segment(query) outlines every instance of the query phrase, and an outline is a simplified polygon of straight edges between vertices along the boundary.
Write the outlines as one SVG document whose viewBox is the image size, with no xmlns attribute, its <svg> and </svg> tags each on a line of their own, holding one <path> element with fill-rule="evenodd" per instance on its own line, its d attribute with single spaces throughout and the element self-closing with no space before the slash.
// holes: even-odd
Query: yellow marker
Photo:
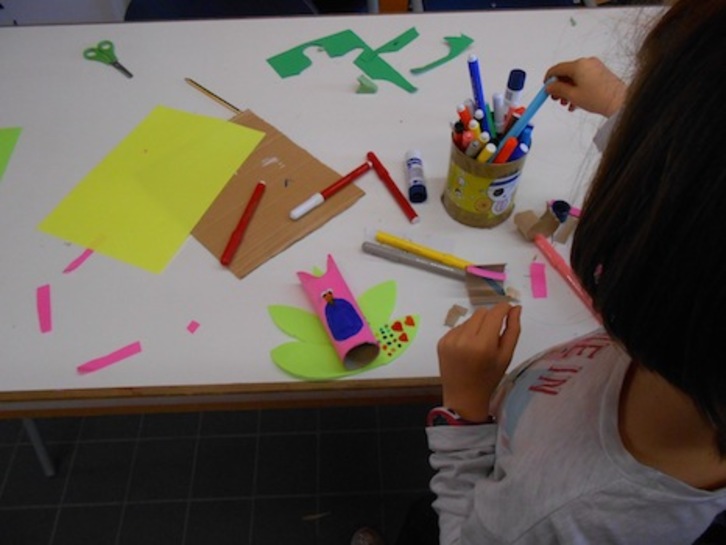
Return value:
<svg viewBox="0 0 726 545">
<path fill-rule="evenodd" d="M 381 231 L 377 231 L 375 238 L 380 243 L 430 259 L 446 265 L 462 269 L 465 269 L 474 263 L 427 247 L 395 236 Z"/>
<path fill-rule="evenodd" d="M 488 161 L 489 158 L 493 156 L 496 152 L 497 148 L 493 143 L 487 143 L 478 155 L 476 159 L 480 162 L 484 163 Z"/>
<path fill-rule="evenodd" d="M 475 119 L 473 119 L 469 121 L 468 128 L 472 133 L 474 137 L 475 140 L 479 138 L 482 133 L 482 131 L 479 122 Z"/>
</svg>

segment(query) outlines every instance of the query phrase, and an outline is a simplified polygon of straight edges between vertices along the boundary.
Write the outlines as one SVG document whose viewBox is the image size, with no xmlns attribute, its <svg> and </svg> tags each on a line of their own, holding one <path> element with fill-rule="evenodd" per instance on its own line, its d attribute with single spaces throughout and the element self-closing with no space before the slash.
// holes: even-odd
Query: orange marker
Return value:
<svg viewBox="0 0 726 545">
<path fill-rule="evenodd" d="M 472 119 L 472 115 L 468 108 L 463 104 L 457 105 L 457 112 L 461 121 L 466 128 Z"/>
<path fill-rule="evenodd" d="M 510 137 L 503 145 L 498 153 L 492 161 L 492 163 L 499 164 L 507 162 L 509 158 L 516 148 L 518 144 L 518 140 L 514 137 Z"/>
</svg>

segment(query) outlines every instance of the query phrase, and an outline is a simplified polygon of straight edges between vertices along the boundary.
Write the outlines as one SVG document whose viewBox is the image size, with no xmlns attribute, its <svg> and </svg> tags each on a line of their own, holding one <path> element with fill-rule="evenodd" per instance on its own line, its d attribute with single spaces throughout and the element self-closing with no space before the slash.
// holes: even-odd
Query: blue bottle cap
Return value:
<svg viewBox="0 0 726 545">
<path fill-rule="evenodd" d="M 520 69 L 514 69 L 510 71 L 507 86 L 507 88 L 516 91 L 520 91 L 523 89 L 526 77 L 525 71 Z"/>
<path fill-rule="evenodd" d="M 427 197 L 427 191 L 426 186 L 419 184 L 409 187 L 409 200 L 413 203 L 420 203 L 426 201 Z"/>
</svg>

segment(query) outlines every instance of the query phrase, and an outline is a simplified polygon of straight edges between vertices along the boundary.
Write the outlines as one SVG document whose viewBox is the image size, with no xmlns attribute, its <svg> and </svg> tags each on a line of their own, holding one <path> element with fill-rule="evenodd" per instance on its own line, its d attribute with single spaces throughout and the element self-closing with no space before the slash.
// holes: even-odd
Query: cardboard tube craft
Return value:
<svg viewBox="0 0 726 545">
<path fill-rule="evenodd" d="M 297 275 L 314 309 L 321 321 L 340 359 L 348 370 L 358 369 L 372 362 L 379 355 L 380 347 L 371 329 L 331 255 L 327 256 L 327 269 L 322 276 L 316 276 L 303 272 L 298 272 Z"/>
</svg>

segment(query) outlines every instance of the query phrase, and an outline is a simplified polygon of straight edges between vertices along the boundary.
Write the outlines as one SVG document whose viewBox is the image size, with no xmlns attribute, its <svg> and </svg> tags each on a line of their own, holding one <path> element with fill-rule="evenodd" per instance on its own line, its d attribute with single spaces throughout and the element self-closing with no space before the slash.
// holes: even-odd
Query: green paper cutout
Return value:
<svg viewBox="0 0 726 545">
<path fill-rule="evenodd" d="M 268 311 L 273 321 L 284 333 L 301 341 L 311 343 L 324 344 L 328 342 L 328 335 L 325 329 L 317 315 L 313 313 L 299 308 L 279 305 L 272 305 L 268 307 Z"/>
<path fill-rule="evenodd" d="M 359 86 L 356 92 L 360 94 L 373 94 L 377 92 L 378 88 L 376 84 L 365 75 L 362 75 L 358 77 Z"/>
<path fill-rule="evenodd" d="M 372 287 L 357 298 L 359 308 L 368 322 L 381 347 L 378 357 L 371 363 L 361 368 L 352 370 L 346 369 L 340 360 L 319 318 L 311 312 L 295 307 L 279 305 L 268 306 L 268 311 L 275 325 L 288 335 L 299 340 L 282 344 L 271 350 L 271 358 L 275 364 L 289 374 L 302 379 L 315 381 L 336 379 L 360 373 L 388 364 L 402 354 L 414 340 L 418 331 L 420 317 L 416 314 L 388 321 L 395 305 L 397 292 L 395 281 L 387 281 Z"/>
<path fill-rule="evenodd" d="M 445 37 L 444 39 L 450 50 L 447 55 L 426 65 L 420 67 L 414 68 L 409 71 L 413 74 L 420 74 L 437 67 L 451 60 L 459 55 L 467 49 L 474 41 L 473 39 L 463 34 L 456 36 Z"/>
<path fill-rule="evenodd" d="M 405 46 L 419 34 L 412 28 L 385 44 L 381 48 L 374 50 L 353 31 L 347 30 L 321 38 L 304 43 L 267 59 L 268 64 L 283 78 L 298 75 L 312 65 L 312 61 L 303 53 L 305 49 L 312 46 L 318 46 L 325 50 L 331 58 L 342 56 L 357 48 L 363 50 L 353 63 L 372 79 L 388 81 L 409 92 L 414 92 L 418 89 L 410 83 L 397 71 L 379 56 L 379 52 L 394 52 Z"/>
<path fill-rule="evenodd" d="M 333 380 L 354 375 L 389 364 L 404 352 L 415 338 L 418 331 L 419 315 L 410 315 L 406 317 L 394 320 L 389 324 L 382 324 L 373 329 L 380 343 L 381 340 L 379 330 L 384 329 L 389 332 L 392 328 L 392 324 L 401 323 L 407 318 L 412 319 L 416 325 L 410 326 L 405 330 L 408 340 L 399 347 L 394 347 L 393 352 L 382 349 L 376 359 L 364 367 L 351 370 L 345 368 L 330 342 L 323 344 L 310 343 L 295 341 L 282 344 L 274 348 L 271 352 L 272 361 L 284 371 L 291 375 L 304 380 L 317 381 Z"/>
<path fill-rule="evenodd" d="M 396 284 L 395 281 L 386 281 L 375 286 L 369 289 L 356 299 L 361 312 L 366 318 L 369 324 L 383 324 L 389 319 L 394 310 L 397 294 Z"/>
<path fill-rule="evenodd" d="M 419 36 L 419 34 L 416 28 L 412 27 L 400 35 L 375 50 L 375 54 L 392 53 L 401 50 Z"/>
<path fill-rule="evenodd" d="M 0 128 L 0 180 L 1 180 L 9 162 L 22 129 L 18 127 L 12 128 Z"/>
</svg>

